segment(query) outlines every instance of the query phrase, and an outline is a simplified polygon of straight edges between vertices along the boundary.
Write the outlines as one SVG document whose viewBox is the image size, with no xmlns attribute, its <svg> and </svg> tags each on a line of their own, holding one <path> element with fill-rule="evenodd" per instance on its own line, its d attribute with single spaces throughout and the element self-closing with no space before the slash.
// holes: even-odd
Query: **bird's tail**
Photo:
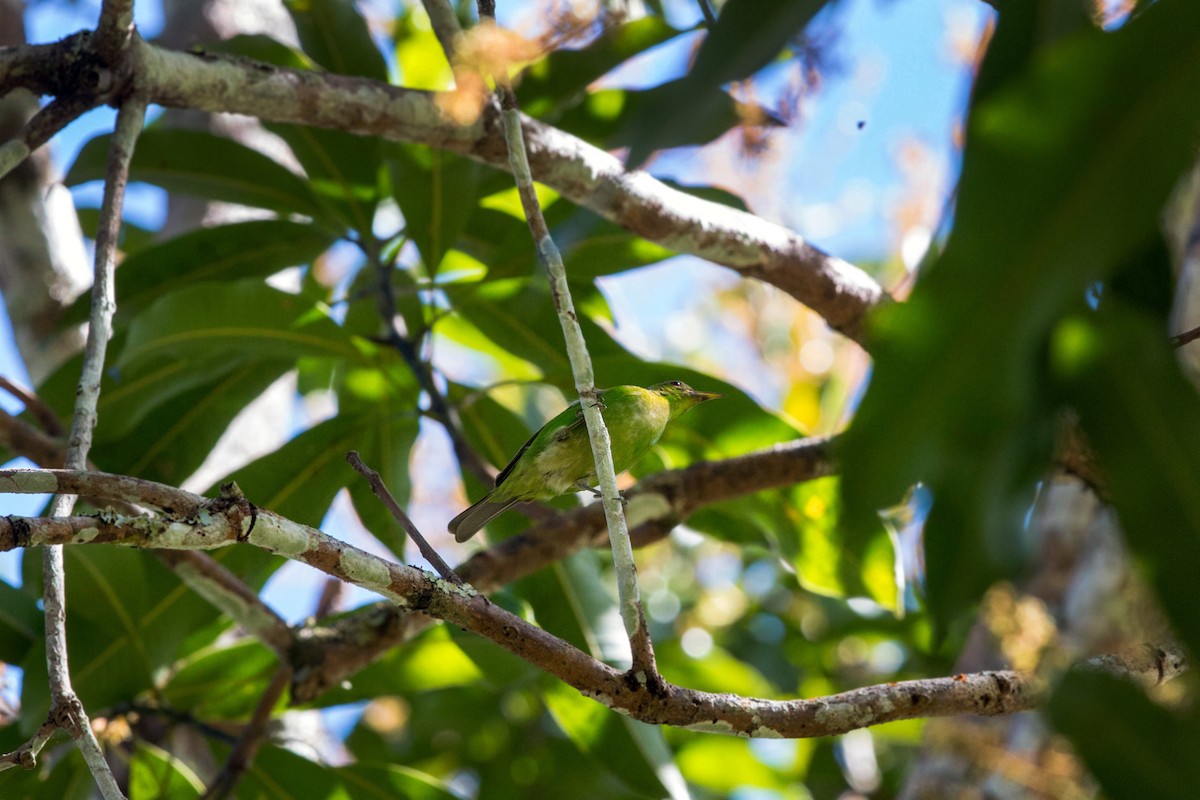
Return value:
<svg viewBox="0 0 1200 800">
<path fill-rule="evenodd" d="M 452 519 L 448 524 L 448 530 L 455 535 L 456 541 L 465 542 L 481 529 L 493 518 L 515 503 L 517 499 L 508 499 L 498 500 L 493 498 L 494 492 L 490 492 L 479 501 L 469 507 Z"/>
</svg>

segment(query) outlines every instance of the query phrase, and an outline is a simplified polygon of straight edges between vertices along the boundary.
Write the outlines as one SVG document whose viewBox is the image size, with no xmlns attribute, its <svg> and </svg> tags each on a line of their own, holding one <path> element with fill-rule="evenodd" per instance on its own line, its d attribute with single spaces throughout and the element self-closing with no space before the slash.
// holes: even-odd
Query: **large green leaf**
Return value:
<svg viewBox="0 0 1200 800">
<path fill-rule="evenodd" d="M 1076 670 L 1068 674 L 1051 699 L 1048 709 L 1050 719 L 1055 728 L 1070 738 L 1075 753 L 1081 757 L 1107 797 L 1117 798 L 1148 797 L 1183 800 L 1193 797 L 1200 782 L 1200 765 L 1193 755 L 1200 750 L 1200 728 L 1193 714 L 1186 717 L 1155 705 L 1135 686 L 1107 675 Z"/>
<path fill-rule="evenodd" d="M 262 643 L 252 638 L 243 638 L 232 643 L 218 643 L 189 654 L 187 658 L 173 665 L 173 673 L 162 688 L 163 698 L 170 708 L 206 720 L 244 720 L 250 717 L 279 666 L 278 657 Z"/>
<path fill-rule="evenodd" d="M 143 741 L 138 741 L 129 764 L 129 800 L 187 800 L 200 797 L 205 787 L 197 775 L 180 759 L 165 750 Z"/>
<path fill-rule="evenodd" d="M 238 796 L 250 800 L 302 800 L 306 798 L 327 798 L 331 800 L 348 800 L 353 797 L 368 800 L 455 800 L 456 796 L 439 781 L 426 774 L 407 767 L 387 764 L 357 764 L 340 767 L 332 767 L 312 761 L 283 748 L 266 745 L 257 755 L 252 766 L 238 785 Z"/>
<path fill-rule="evenodd" d="M 699 49 L 694 63 L 685 77 L 664 87 L 655 104 L 648 104 L 637 112 L 626 137 L 630 147 L 628 162 L 632 165 L 640 164 L 654 150 L 685 143 L 698 119 L 710 116 L 718 107 L 718 92 L 721 85 L 746 78 L 772 61 L 793 36 L 804 28 L 816 13 L 826 5 L 827 0 L 727 0 L 714 26 Z"/>
<path fill-rule="evenodd" d="M 649 155 L 650 150 L 707 144 L 750 117 L 765 125 L 776 126 L 782 123 L 775 114 L 762 106 L 753 106 L 754 112 L 748 116 L 734 98 L 718 86 L 695 88 L 687 87 L 685 78 L 645 90 L 619 89 L 604 89 L 588 93 L 581 103 L 565 112 L 557 122 L 559 127 L 601 148 L 630 147 L 630 154 Z M 638 127 L 647 119 L 653 120 L 654 127 L 647 133 Z M 653 148 L 647 150 L 642 146 L 652 135 Z M 687 110 L 670 110 L 681 106 Z"/>
<path fill-rule="evenodd" d="M 140 250 L 124 260 L 116 274 L 116 294 L 119 314 L 124 318 L 136 313 L 161 297 L 179 288 L 205 281 L 226 282 L 255 277 L 264 278 L 286 267 L 310 263 L 333 244 L 335 236 L 313 225 L 282 220 L 255 220 L 197 229 Z M 64 321 L 70 323 L 86 321 L 90 306 L 90 297 L 84 296 L 73 305 Z"/>
<path fill-rule="evenodd" d="M 518 84 L 518 99 L 523 112 L 534 116 L 554 119 L 561 108 L 572 105 L 581 98 L 589 85 L 628 59 L 676 36 L 681 32 L 659 17 L 647 15 L 608 30 L 581 49 L 557 49 L 525 70 Z"/>
<path fill-rule="evenodd" d="M 544 280 L 492 281 L 473 287 L 449 291 L 457 313 L 462 319 L 470 323 L 497 345 L 550 373 L 569 374 L 569 364 L 563 342 L 562 329 Z M 579 322 L 593 357 L 623 354 L 625 349 L 584 314 L 579 314 Z M 580 293 L 573 298 L 577 308 L 583 308 L 587 299 Z"/>
<path fill-rule="evenodd" d="M 216 360 L 247 356 L 276 357 L 319 356 L 358 360 L 362 354 L 348 335 L 331 320 L 326 311 L 307 298 L 274 289 L 257 279 L 225 283 L 206 283 L 184 288 L 162 298 L 130 323 L 128 337 L 114 365 L 122 370 L 161 359 L 197 359 Z"/>
<path fill-rule="evenodd" d="M 292 366 L 290 361 L 278 359 L 235 359 L 228 367 L 201 374 L 195 383 L 181 379 L 181 370 L 162 369 L 157 384 L 129 387 L 116 383 L 100 399 L 100 418 L 92 458 L 103 468 L 117 473 L 133 475 L 174 485 L 181 483 L 201 465 L 235 417 Z M 136 430 L 140 447 L 130 447 L 128 437 Z M 125 427 L 128 420 L 137 420 L 133 427 Z M 146 393 L 139 396 L 137 388 Z"/>
<path fill-rule="evenodd" d="M 852 544 L 880 534 L 874 510 L 896 504 L 913 483 L 926 481 L 935 498 L 925 533 L 928 593 L 932 609 L 943 624 L 970 605 L 993 578 L 1012 574 L 1022 563 L 1021 531 L 1036 479 L 1049 458 L 1056 418 L 1038 384 L 1043 342 L 1058 315 L 1080 303 L 1089 284 L 1131 258 L 1156 236 L 1159 214 L 1175 181 L 1194 157 L 1194 137 L 1200 110 L 1191 89 L 1200 79 L 1200 4 L 1164 1 L 1149 8 L 1115 32 L 1087 29 L 1044 46 L 1032 59 L 1016 60 L 1016 73 L 988 92 L 972 110 L 954 228 L 944 251 L 906 303 L 887 308 L 875 318 L 870 345 L 876 362 L 870 388 L 845 439 L 843 501 Z M 1009 37 L 1002 14 L 997 39 Z"/>
<path fill-rule="evenodd" d="M 395 145 L 388 149 L 393 194 L 405 219 L 405 232 L 415 243 L 429 274 L 436 274 L 446 252 L 455 246 L 461 233 L 475 209 L 481 167 L 469 159 L 436 149 L 414 145 Z"/>
<path fill-rule="evenodd" d="M 0 661 L 12 664 L 21 663 L 34 643 L 41 639 L 44 634 L 43 627 L 43 617 L 38 607 L 38 600 L 28 593 L 4 581 L 0 581 Z"/>
<path fill-rule="evenodd" d="M 382 147 L 380 139 L 302 125 L 267 124 L 267 128 L 286 142 L 307 173 L 310 188 L 319 201 L 326 203 L 333 213 L 341 218 L 346 226 L 365 236 L 371 236 L 377 200 Z"/>
<path fill-rule="evenodd" d="M 191 632 L 217 618 L 219 612 L 188 589 L 150 553 L 105 545 L 66 547 L 65 555 L 69 641 L 72 681 L 83 703 L 98 714 L 116 705 L 126 704 L 154 687 L 157 674 L 174 660 L 182 642 Z M 44 643 L 39 642 L 24 661 L 25 679 L 22 690 L 23 722 L 37 727 L 49 707 L 46 673 Z"/>
<path fill-rule="evenodd" d="M 388 78 L 387 67 L 381 52 L 375 45 L 366 21 L 359 12 L 354 0 L 286 0 L 285 5 L 295 24 L 305 53 L 317 63 L 335 73 L 367 77 L 386 82 Z"/>
<path fill-rule="evenodd" d="M 305 180 L 262 153 L 238 143 L 206 132 L 152 127 L 140 134 L 130 166 L 130 180 L 147 182 L 171 191 L 194 195 L 204 198 L 321 218 L 324 208 L 313 194 Z M 105 134 L 93 138 L 84 145 L 64 180 L 69 186 L 104 178 L 111 135 Z"/>
</svg>

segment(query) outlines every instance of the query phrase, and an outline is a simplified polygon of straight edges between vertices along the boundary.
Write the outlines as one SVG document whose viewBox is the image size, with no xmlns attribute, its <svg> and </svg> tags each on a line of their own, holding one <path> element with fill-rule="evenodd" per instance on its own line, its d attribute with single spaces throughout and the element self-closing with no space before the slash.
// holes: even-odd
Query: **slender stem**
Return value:
<svg viewBox="0 0 1200 800">
<path fill-rule="evenodd" d="M 551 236 L 537 197 L 526 150 L 520 114 L 515 95 L 505 75 L 497 73 L 494 77 L 500 102 L 504 136 L 508 147 L 510 168 L 515 180 L 539 261 L 548 273 L 552 297 L 562 328 L 572 372 L 588 431 L 615 564 L 620 613 L 631 644 L 632 671 L 647 680 L 657 678 L 653 651 L 641 607 L 634 558 L 622 502 L 617 487 L 609 434 L 603 418 L 591 361 L 572 301 L 561 254 Z M 495 22 L 493 0 L 478 0 L 480 19 Z"/>
<path fill-rule="evenodd" d="M 429 414 L 442 425 L 450 439 L 456 457 L 461 465 L 486 484 L 490 484 L 493 475 L 464 437 L 460 420 L 455 411 L 446 401 L 434 378 L 433 369 L 429 362 L 422 358 L 414 342 L 402 335 L 396 326 L 397 311 L 392 282 L 392 272 L 394 264 L 380 257 L 378 243 L 372 240 L 362 242 L 364 252 L 370 262 L 374 264 L 379 274 L 378 301 L 380 315 L 384 323 L 387 341 L 401 356 L 427 396 L 429 404 Z"/>
<path fill-rule="evenodd" d="M 461 33 L 461 28 L 457 17 L 448 0 L 421 0 L 430 21 L 431 26 L 444 52 L 449 63 L 453 65 L 456 48 L 456 39 Z"/>
<path fill-rule="evenodd" d="M 351 451 L 346 458 L 348 463 L 367 480 L 372 490 L 402 527 L 417 546 L 422 555 L 437 571 L 442 578 L 451 582 L 458 586 L 464 586 L 463 582 L 454 571 L 429 544 L 397 502 L 384 483 L 378 472 L 366 465 L 356 451 Z"/>
<path fill-rule="evenodd" d="M 706 28 L 710 30 L 716 25 L 717 20 L 709 0 L 697 0 L 698 5 L 704 18 Z"/>
<path fill-rule="evenodd" d="M 230 753 L 219 775 L 203 796 L 203 800 L 221 800 L 231 795 L 238 781 L 252 763 L 257 752 L 267 734 L 267 727 L 271 719 L 271 715 L 291 680 L 291 669 L 285 666 L 278 669 L 261 697 L 249 722 L 238 741 Z"/>
<path fill-rule="evenodd" d="M 23 127 L 17 136 L 0 146 L 0 178 L 4 177 L 23 162 L 34 151 L 43 145 L 54 135 L 95 105 L 95 100 L 74 97 L 67 99 L 57 98 L 38 111 Z"/>
<path fill-rule="evenodd" d="M 82 469 L 86 466 L 97 415 L 97 408 L 107 344 L 112 332 L 112 318 L 115 311 L 115 258 L 124 196 L 134 145 L 143 125 L 146 103 L 139 97 L 130 97 L 121 105 L 111 143 L 96 243 L 94 278 L 90 321 L 65 462 L 67 469 Z M 106 800 L 123 796 L 104 758 L 103 752 L 91 729 L 86 712 L 73 691 L 67 657 L 64 560 L 61 546 L 50 546 L 43 551 L 45 632 L 52 719 L 65 728 L 77 742 Z M 58 494 L 51 503 L 50 516 L 68 516 L 75 505 L 75 496 Z"/>
</svg>

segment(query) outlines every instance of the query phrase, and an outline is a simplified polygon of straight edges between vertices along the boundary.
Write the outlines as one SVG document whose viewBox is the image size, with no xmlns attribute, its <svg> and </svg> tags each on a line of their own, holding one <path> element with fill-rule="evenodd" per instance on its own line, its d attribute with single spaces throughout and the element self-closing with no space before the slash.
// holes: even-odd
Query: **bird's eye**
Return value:
<svg viewBox="0 0 1200 800">
<path fill-rule="evenodd" d="M 677 388 L 682 388 L 683 384 L 681 381 L 672 381 L 671 380 L 670 385 Z"/>
</svg>

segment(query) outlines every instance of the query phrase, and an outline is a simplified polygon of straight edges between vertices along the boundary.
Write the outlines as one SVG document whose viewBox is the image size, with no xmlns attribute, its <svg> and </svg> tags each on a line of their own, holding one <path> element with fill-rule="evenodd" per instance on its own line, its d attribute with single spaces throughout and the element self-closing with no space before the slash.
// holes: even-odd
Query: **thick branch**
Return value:
<svg viewBox="0 0 1200 800">
<path fill-rule="evenodd" d="M 529 118 L 522 118 L 532 176 L 577 203 L 641 236 L 679 252 L 695 255 L 777 286 L 824 317 L 832 327 L 858 342 L 863 340 L 866 313 L 888 299 L 880 286 L 857 267 L 820 251 L 793 232 L 755 216 L 672 189 L 643 171 L 626 172 L 620 160 L 580 139 Z M 379 82 L 324 73 L 291 70 L 220 56 L 169 51 L 136 39 L 133 50 L 144 68 L 136 78 L 138 89 L 159 105 L 251 115 L 266 121 L 305 124 L 432 146 L 456 152 L 505 170 L 508 165 L 498 109 L 486 108 L 481 122 L 464 127 L 443 119 L 432 93 L 394 87 Z"/>
<path fill-rule="evenodd" d="M 553 635 L 494 605 L 470 588 L 456 587 L 423 571 L 386 561 L 267 511 L 256 510 L 238 495 L 209 500 L 199 519 L 193 522 L 111 514 L 63 519 L 0 517 L 0 549 L 51 543 L 119 542 L 129 546 L 209 549 L 240 541 L 310 565 L 334 577 L 374 591 L 408 609 L 424 613 L 475 632 L 611 708 L 646 722 L 747 736 L 795 738 L 832 735 L 893 720 L 967 713 L 996 714 L 1027 710 L 1041 700 L 1041 688 L 1027 675 L 1006 671 L 888 684 L 860 689 L 826 698 L 780 701 L 715 694 L 663 684 L 646 685 L 594 659 Z M 103 497 L 114 476 L 65 471 L 39 473 L 61 484 L 59 491 L 78 489 Z M 0 479 L 12 487 L 37 484 L 24 478 L 30 471 L 3 470 Z"/>
</svg>

